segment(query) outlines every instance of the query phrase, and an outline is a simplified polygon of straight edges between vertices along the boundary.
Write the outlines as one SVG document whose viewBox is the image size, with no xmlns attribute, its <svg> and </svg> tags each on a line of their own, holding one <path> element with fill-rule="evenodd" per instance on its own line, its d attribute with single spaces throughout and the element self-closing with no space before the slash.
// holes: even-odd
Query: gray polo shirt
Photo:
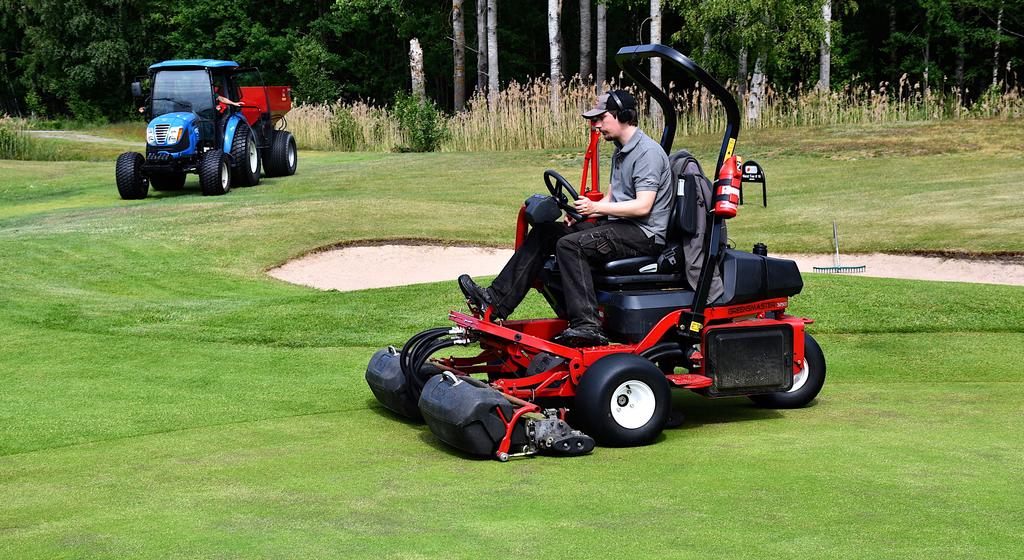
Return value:
<svg viewBox="0 0 1024 560">
<path fill-rule="evenodd" d="M 624 146 L 617 146 L 612 158 L 610 201 L 615 202 L 634 200 L 638 191 L 651 190 L 657 193 L 650 213 L 644 218 L 619 218 L 610 216 L 608 220 L 623 219 L 636 223 L 650 238 L 654 238 L 658 244 L 666 244 L 666 233 L 672 209 L 672 187 L 671 172 L 668 158 L 660 144 L 638 129 Z"/>
</svg>

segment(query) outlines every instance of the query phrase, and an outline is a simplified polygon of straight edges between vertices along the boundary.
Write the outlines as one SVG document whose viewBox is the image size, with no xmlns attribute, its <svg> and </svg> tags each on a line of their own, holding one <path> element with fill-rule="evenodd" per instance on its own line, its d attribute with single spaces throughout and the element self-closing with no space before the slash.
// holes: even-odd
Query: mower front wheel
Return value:
<svg viewBox="0 0 1024 560">
<path fill-rule="evenodd" d="M 787 409 L 804 407 L 814 400 L 821 390 L 825 381 L 826 365 L 823 353 L 819 345 L 810 335 L 805 332 L 804 337 L 804 361 L 801 372 L 795 375 L 793 385 L 789 391 L 750 396 L 751 400 L 758 405 L 766 408 Z"/>
<path fill-rule="evenodd" d="M 614 354 L 598 359 L 581 377 L 574 402 L 573 417 L 581 423 L 583 431 L 595 438 L 602 445 L 623 447 L 644 445 L 654 440 L 662 431 L 668 419 L 671 408 L 671 394 L 669 385 L 662 371 L 649 360 L 635 354 Z"/>
</svg>

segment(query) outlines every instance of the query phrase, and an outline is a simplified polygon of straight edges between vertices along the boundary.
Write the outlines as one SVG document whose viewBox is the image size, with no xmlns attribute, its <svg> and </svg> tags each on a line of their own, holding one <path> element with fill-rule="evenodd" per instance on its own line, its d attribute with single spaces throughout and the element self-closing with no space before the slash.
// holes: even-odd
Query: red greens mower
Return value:
<svg viewBox="0 0 1024 560">
<path fill-rule="evenodd" d="M 555 259 L 550 258 L 535 286 L 550 304 L 557 318 L 499 321 L 470 303 L 470 313 L 449 312 L 451 326 L 427 330 L 410 338 L 400 350 L 390 346 L 375 353 L 367 367 L 366 380 L 377 399 L 389 410 L 408 418 L 423 419 L 438 438 L 463 452 L 500 459 L 536 454 L 575 455 L 591 453 L 596 443 L 608 446 L 639 446 L 653 441 L 665 427 L 671 411 L 671 388 L 689 389 L 711 398 L 745 396 L 764 407 L 793 408 L 810 404 L 824 385 L 826 368 L 822 350 L 804 328 L 813 320 L 787 315 L 788 298 L 799 293 L 804 285 L 794 261 L 768 257 L 761 243 L 750 253 L 727 248 L 725 220 L 736 215 L 742 178 L 734 151 L 739 129 L 739 110 L 727 90 L 687 57 L 666 46 L 653 44 L 624 47 L 615 56 L 620 67 L 661 106 L 666 121 L 660 142 L 669 158 L 678 186 L 666 247 L 660 255 L 622 259 L 594 266 L 594 281 L 610 346 L 574 348 L 551 342 L 567 325 L 561 280 Z M 721 102 L 728 116 L 712 184 L 689 152 L 670 153 L 678 118 L 667 95 L 638 70 L 641 62 L 656 56 L 694 79 Z M 572 214 L 577 192 L 563 176 L 550 170 L 543 175 L 551 196 L 531 196 L 518 215 L 516 247 L 524 241 L 529 226 L 561 218 L 560 209 Z M 478 345 L 481 351 L 474 357 L 434 357 L 448 347 Z M 596 163 L 587 158 L 584 172 L 589 166 L 596 186 Z M 587 189 L 585 196 L 600 198 L 596 189 Z"/>
</svg>

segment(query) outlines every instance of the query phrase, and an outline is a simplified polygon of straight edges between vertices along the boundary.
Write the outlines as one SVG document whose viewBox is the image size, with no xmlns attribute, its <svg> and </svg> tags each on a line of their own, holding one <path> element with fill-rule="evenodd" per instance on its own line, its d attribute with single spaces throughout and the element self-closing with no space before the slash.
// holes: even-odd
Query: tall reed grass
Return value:
<svg viewBox="0 0 1024 560">
<path fill-rule="evenodd" d="M 28 157 L 34 150 L 33 139 L 26 133 L 27 127 L 27 123 L 22 119 L 15 118 L 4 115 L 0 115 L 0 159 L 28 159 Z"/>
<path fill-rule="evenodd" d="M 800 87 L 790 91 L 777 90 L 769 86 L 763 93 L 759 117 L 755 120 L 746 120 L 750 93 L 743 96 L 740 104 L 744 127 L 759 129 L 816 125 L 858 124 L 948 119 L 989 118 L 1019 119 L 1024 116 L 1024 97 L 1019 87 L 1007 88 L 1001 85 L 986 91 L 975 100 L 969 100 L 968 93 L 954 89 L 928 89 L 910 82 L 905 74 L 897 83 L 861 84 L 826 93 Z M 485 151 L 581 147 L 588 140 L 580 113 L 592 106 L 595 96 L 593 85 L 576 78 L 560 86 L 558 106 L 553 111 L 550 105 L 548 80 L 537 78 L 524 83 L 511 82 L 499 95 L 492 107 L 480 91 L 474 94 L 463 111 L 444 117 L 448 134 L 439 147 L 443 151 Z M 372 102 L 359 101 L 297 106 L 288 114 L 288 124 L 300 146 L 314 149 L 364 151 L 392 151 L 410 144 L 392 109 Z M 720 132 L 724 128 L 725 116 L 719 103 L 703 88 L 688 90 L 669 84 L 668 91 L 679 115 L 677 134 L 685 135 Z M 660 118 L 652 118 L 646 108 L 650 101 L 635 90 L 640 108 L 640 127 L 656 136 L 663 126 Z M 726 84 L 735 97 L 736 84 Z"/>
</svg>

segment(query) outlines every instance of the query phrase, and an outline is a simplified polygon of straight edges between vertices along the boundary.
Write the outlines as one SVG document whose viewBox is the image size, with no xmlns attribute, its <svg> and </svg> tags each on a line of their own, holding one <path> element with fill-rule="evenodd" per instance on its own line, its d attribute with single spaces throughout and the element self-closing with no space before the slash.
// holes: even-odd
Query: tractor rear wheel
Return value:
<svg viewBox="0 0 1024 560">
<path fill-rule="evenodd" d="M 671 408 L 671 391 L 663 372 L 649 360 L 635 354 L 612 354 L 596 361 L 581 377 L 576 393 L 573 411 L 574 419 L 580 421 L 582 430 L 604 446 L 636 446 L 650 443 L 661 433 L 668 419 Z"/>
<path fill-rule="evenodd" d="M 297 150 L 294 138 L 289 132 L 281 130 L 274 130 L 272 136 L 271 143 L 265 165 L 266 175 L 269 177 L 294 175 L 297 167 Z"/>
<path fill-rule="evenodd" d="M 241 121 L 235 130 L 232 141 L 231 154 L 234 165 L 232 172 L 232 179 L 235 186 L 243 187 L 254 186 L 259 184 L 262 162 L 254 133 L 247 123 Z"/>
<path fill-rule="evenodd" d="M 792 387 L 789 391 L 758 395 L 748 397 L 757 405 L 768 408 L 787 409 L 804 407 L 815 399 L 825 383 L 826 365 L 823 353 L 817 342 L 810 335 L 804 332 L 804 361 L 801 372 L 795 375 Z"/>
<path fill-rule="evenodd" d="M 183 187 L 186 180 L 186 173 L 165 173 L 163 174 L 153 174 L 150 178 L 150 183 L 154 190 L 160 191 L 179 190 Z"/>
<path fill-rule="evenodd" d="M 231 177 L 228 156 L 220 149 L 209 151 L 203 154 L 200 160 L 198 168 L 200 183 L 203 195 L 214 196 L 226 194 L 231 188 Z"/>
<path fill-rule="evenodd" d="M 142 167 L 145 161 L 144 157 L 136 152 L 127 152 L 120 155 L 116 162 L 116 184 L 121 198 L 126 200 L 141 199 L 147 197 L 149 184 L 147 179 L 142 173 Z"/>
</svg>

